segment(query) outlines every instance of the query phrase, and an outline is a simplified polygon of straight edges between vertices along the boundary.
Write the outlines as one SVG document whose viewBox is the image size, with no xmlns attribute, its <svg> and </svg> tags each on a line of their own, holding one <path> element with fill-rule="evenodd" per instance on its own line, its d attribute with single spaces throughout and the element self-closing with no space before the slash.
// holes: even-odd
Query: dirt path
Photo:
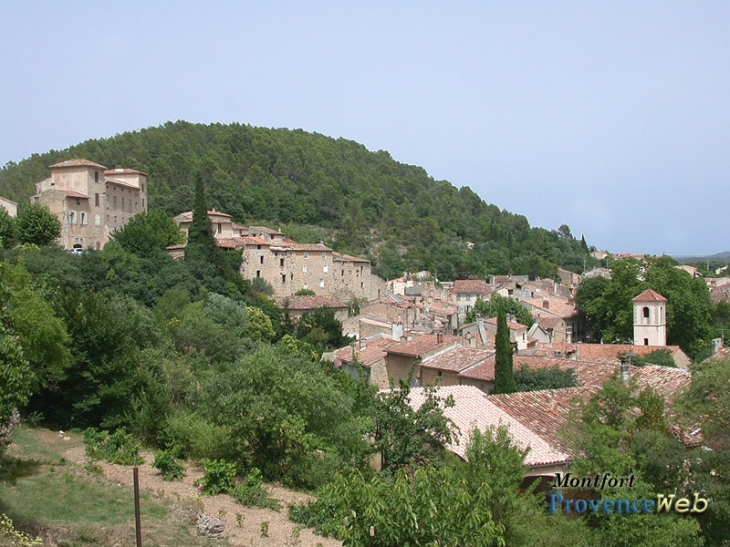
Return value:
<svg viewBox="0 0 730 547">
<path fill-rule="evenodd" d="M 281 512 L 258 508 L 248 508 L 241 505 L 228 495 L 202 496 L 203 512 L 209 516 L 219 518 L 225 523 L 225 534 L 230 546 L 292 547 L 296 546 L 307 547 L 341 547 L 342 543 L 336 540 L 315 535 L 311 529 L 301 529 L 297 534 L 298 526 L 287 519 L 287 503 L 305 501 L 310 498 L 305 494 L 274 486 L 267 486 L 274 497 L 282 502 Z M 146 491 L 153 497 L 166 499 L 182 512 L 189 511 L 197 506 L 196 481 L 204 475 L 204 469 L 188 464 L 184 479 L 180 481 L 164 481 L 158 471 L 151 467 L 153 454 L 142 452 L 146 464 L 139 466 L 140 491 Z M 115 484 L 133 487 L 133 468 L 99 461 L 92 462 L 102 468 L 105 480 Z M 85 454 L 84 446 L 75 446 L 64 451 L 63 456 L 68 461 L 82 465 L 91 461 Z M 268 537 L 262 537 L 262 525 L 268 522 Z M 240 527 L 237 521 L 237 515 L 241 515 L 243 519 Z M 221 540 L 221 544 L 225 544 L 225 540 Z"/>
</svg>

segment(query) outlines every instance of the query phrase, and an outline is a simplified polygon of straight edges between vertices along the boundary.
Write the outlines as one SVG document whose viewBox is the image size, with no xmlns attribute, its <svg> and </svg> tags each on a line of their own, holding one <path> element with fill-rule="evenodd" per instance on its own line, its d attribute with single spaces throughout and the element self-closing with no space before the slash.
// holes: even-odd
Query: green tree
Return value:
<svg viewBox="0 0 730 547">
<path fill-rule="evenodd" d="M 40 246 L 45 246 L 50 244 L 59 237 L 61 229 L 61 224 L 58 218 L 45 205 L 37 204 L 24 204 L 19 207 L 17 221 L 18 240 L 22 243 L 32 244 Z"/>
<path fill-rule="evenodd" d="M 213 231 L 212 223 L 208 215 L 208 210 L 204 183 L 202 173 L 198 172 L 196 175 L 194 189 L 194 205 L 192 222 L 188 230 L 187 244 L 185 250 L 185 260 L 212 260 L 217 247 Z"/>
<path fill-rule="evenodd" d="M 408 466 L 422 466 L 438 463 L 446 445 L 452 440 L 451 421 L 443 415 L 443 409 L 454 405 L 453 398 L 449 397 L 445 399 L 438 396 L 437 389 L 432 387 L 423 388 L 423 403 L 415 409 L 411 402 L 411 392 L 408 381 L 401 381 L 400 387 L 381 392 L 376 396 L 373 408 L 374 424 L 373 438 L 375 447 L 381 456 L 381 469 L 388 474 Z"/>
<path fill-rule="evenodd" d="M 17 234 L 16 219 L 10 216 L 4 207 L 0 206 L 0 248 L 11 248 L 15 243 L 17 239 Z"/>
<path fill-rule="evenodd" d="M 535 320 L 529 310 L 519 301 L 511 297 L 502 297 L 497 293 L 493 293 L 488 301 L 478 299 L 475 303 L 474 307 L 466 314 L 466 321 L 471 322 L 475 321 L 477 317 L 490 318 L 497 317 L 499 308 L 504 309 L 506 314 L 512 316 L 517 323 L 527 326 L 528 328 L 532 326 Z"/>
<path fill-rule="evenodd" d="M 558 389 L 576 386 L 576 379 L 573 369 L 561 370 L 558 366 L 533 368 L 526 364 L 522 364 L 514 373 L 515 391 L 519 392 L 524 391 L 532 391 L 548 389 Z"/>
<path fill-rule="evenodd" d="M 495 371 L 494 394 L 500 394 L 511 393 L 515 391 L 515 384 L 513 374 L 513 347 L 510 340 L 510 332 L 507 324 L 505 310 L 500 308 L 497 317 L 497 331 L 495 343 L 496 350 L 495 363 Z"/>
<path fill-rule="evenodd" d="M 157 209 L 151 209 L 133 217 L 121 228 L 113 233 L 113 238 L 126 250 L 142 257 L 150 257 L 164 250 L 168 246 L 182 242 L 181 232 L 176 224 L 164 211 Z"/>
</svg>

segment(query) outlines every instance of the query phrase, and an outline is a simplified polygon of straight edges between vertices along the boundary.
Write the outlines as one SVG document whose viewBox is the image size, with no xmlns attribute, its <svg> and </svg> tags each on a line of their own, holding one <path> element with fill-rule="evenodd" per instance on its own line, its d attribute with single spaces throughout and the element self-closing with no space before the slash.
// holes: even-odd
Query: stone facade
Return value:
<svg viewBox="0 0 730 547">
<path fill-rule="evenodd" d="M 36 184 L 36 194 L 31 197 L 31 202 L 45 205 L 61 220 L 61 233 L 58 243 L 66 249 L 102 249 L 113 231 L 124 226 L 131 217 L 147 210 L 146 190 L 147 174 L 130 169 L 109 169 L 99 164 L 83 159 L 74 159 L 58 163 L 50 166 L 51 173 L 50 177 Z"/>
<path fill-rule="evenodd" d="M 0 207 L 2 207 L 6 210 L 7 214 L 11 217 L 17 217 L 17 203 L 14 202 L 5 198 L 0 197 Z"/>
</svg>

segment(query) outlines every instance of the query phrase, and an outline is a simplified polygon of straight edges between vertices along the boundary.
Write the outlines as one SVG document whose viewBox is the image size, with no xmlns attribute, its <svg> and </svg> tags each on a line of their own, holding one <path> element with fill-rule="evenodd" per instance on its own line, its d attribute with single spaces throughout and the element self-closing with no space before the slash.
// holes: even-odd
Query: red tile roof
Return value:
<svg viewBox="0 0 730 547">
<path fill-rule="evenodd" d="M 141 190 L 139 186 L 129 183 L 129 182 L 111 178 L 106 178 L 105 182 L 117 185 L 122 186 L 139 191 L 140 190 Z"/>
<path fill-rule="evenodd" d="M 398 355 L 402 355 L 412 357 L 420 357 L 425 354 L 441 345 L 451 344 L 459 339 L 455 336 L 443 335 L 442 342 L 438 343 L 438 334 L 423 334 L 408 341 L 399 343 L 389 348 L 389 352 Z"/>
<path fill-rule="evenodd" d="M 483 431 L 491 427 L 507 426 L 512 440 L 523 449 L 530 448 L 525 460 L 526 466 L 535 466 L 569 462 L 570 456 L 559 448 L 555 442 L 546 440 L 515 417 L 493 402 L 478 388 L 471 386 L 443 386 L 438 389 L 438 395 L 443 398 L 452 396 L 456 405 L 444 409 L 444 415 L 451 420 L 458 429 L 454 431 L 457 441 L 448 445 L 449 450 L 464 458 L 472 430 L 476 428 Z M 424 388 L 413 388 L 410 392 L 410 405 L 418 409 L 425 401 Z"/>
<path fill-rule="evenodd" d="M 77 167 L 82 166 L 92 167 L 103 170 L 107 170 L 107 167 L 91 161 L 81 158 L 76 159 L 72 159 L 63 161 L 49 166 L 49 168 L 53 169 L 58 168 L 73 167 Z"/>
<path fill-rule="evenodd" d="M 491 293 L 491 287 L 483 280 L 455 280 L 453 285 L 452 292 L 457 293 L 467 293 L 483 295 Z"/>
<path fill-rule="evenodd" d="M 478 349 L 466 348 L 461 346 L 457 346 L 449 350 L 427 358 L 422 361 L 420 365 L 422 367 L 446 371 L 452 371 L 459 372 L 463 370 L 474 366 L 490 357 L 492 353 Z"/>
<path fill-rule="evenodd" d="M 649 346 L 625 344 L 599 344 L 581 343 L 577 344 L 557 343 L 550 344 L 544 343 L 539 343 L 536 348 L 536 352 L 546 356 L 555 356 L 555 352 L 560 352 L 566 356 L 570 353 L 574 352 L 578 359 L 588 361 L 611 362 L 617 360 L 620 354 L 631 352 L 638 355 L 645 356 L 655 351 L 664 349 L 669 350 L 672 357 L 683 350 L 678 346 Z"/>
<path fill-rule="evenodd" d="M 72 198 L 85 199 L 90 199 L 88 198 L 90 197 L 85 194 L 79 192 L 68 190 L 63 190 L 57 189 L 55 191 L 65 195 L 68 197 Z"/>
<path fill-rule="evenodd" d="M 664 296 L 650 289 L 647 289 L 632 300 L 634 302 L 666 302 L 667 300 Z"/>
<path fill-rule="evenodd" d="M 362 348 L 361 343 L 356 343 L 352 346 L 349 346 L 336 350 L 334 360 L 336 366 L 342 366 L 343 363 L 350 363 L 356 358 L 359 363 L 367 368 L 384 359 L 387 353 L 387 348 L 397 341 L 381 335 L 364 340 L 366 347 Z"/>
<path fill-rule="evenodd" d="M 251 226 L 250 228 L 255 231 L 270 235 L 282 235 L 280 231 L 263 226 Z"/>
<path fill-rule="evenodd" d="M 355 262 L 370 263 L 369 260 L 357 257 L 336 252 L 333 251 L 332 255 L 334 260 L 336 261 L 351 262 Z"/>
<path fill-rule="evenodd" d="M 132 169 L 126 168 L 117 168 L 105 170 L 105 175 L 122 174 L 138 174 L 148 176 L 147 173 Z"/>
<path fill-rule="evenodd" d="M 470 368 L 459 373 L 459 377 L 462 377 L 476 380 L 487 381 L 495 381 L 495 353 L 492 351 L 490 356 L 484 361 L 471 368 Z"/>
<path fill-rule="evenodd" d="M 509 329 L 514 330 L 518 330 L 527 329 L 528 327 L 524 325 L 511 321 L 507 321 L 507 325 Z M 496 327 L 498 320 L 497 318 L 487 318 L 489 319 L 484 319 L 484 323 L 492 325 Z"/>
</svg>

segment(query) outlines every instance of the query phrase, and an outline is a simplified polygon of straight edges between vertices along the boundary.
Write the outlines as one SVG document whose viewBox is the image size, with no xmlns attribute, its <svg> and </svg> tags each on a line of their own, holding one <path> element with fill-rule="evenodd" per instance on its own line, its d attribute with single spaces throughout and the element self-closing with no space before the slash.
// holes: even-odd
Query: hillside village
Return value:
<svg viewBox="0 0 730 547">
<path fill-rule="evenodd" d="M 342 326 L 342 334 L 352 341 L 347 345 L 326 348 L 321 360 L 383 391 L 399 385 L 410 385 L 409 404 L 416 410 L 428 400 L 430 387 L 437 387 L 439 395 L 454 402 L 441 410 L 454 426 L 454 436 L 445 447 L 464 460 L 473 427 L 485 432 L 507 424 L 513 444 L 528 451 L 523 466 L 524 486 L 537 479 L 546 486 L 557 474 L 567 472 L 575 456 L 561 434 L 578 400 L 587 401 L 613 377 L 637 391 L 650 386 L 668 405 L 691 383 L 692 359 L 679 345 L 668 345 L 668 298 L 653 289 L 645 289 L 631 299 L 632 339 L 620 344 L 589 343 L 591 333 L 584 314 L 576 305 L 576 296 L 584 280 L 612 278 L 612 268 L 594 268 L 581 274 L 560 268 L 555 279 L 531 279 L 528 274 L 490 275 L 484 279 L 439 279 L 431 272 L 423 271 L 385 280 L 374 274 L 370 260 L 339 252 L 324 243 L 299 243 L 274 227 L 237 224 L 229 213 L 209 208 L 207 212 L 217 249 L 242 256 L 237 273 L 247 283 L 267 288 L 270 301 L 296 322 L 316 310 L 327 309 Z M 31 203 L 45 205 L 61 223 L 57 244 L 70 252 L 100 251 L 138 214 L 147 212 L 146 173 L 131 169 L 110 169 L 89 160 L 73 159 L 50 165 L 50 177 L 37 183 Z M 520 310 L 507 318 L 514 371 L 559 371 L 571 379 L 571 387 L 495 394 L 498 319 L 481 313 L 490 302 L 514 301 Z M 186 240 L 194 219 L 194 211 L 185 211 L 172 219 L 182 234 L 182 242 L 167 246 L 165 252 L 176 261 L 185 261 Z M 704 280 L 713 302 L 730 302 L 730 278 L 726 269 Z M 685 430 L 672 423 L 673 429 L 689 449 L 703 445 L 702 429 Z M 712 340 L 712 359 L 727 356 L 722 337 Z M 703 277 L 696 267 L 681 265 L 675 268 L 695 280 Z M 4 199 L 0 203 L 11 217 L 18 213 L 14 203 Z M 646 257 L 612 255 L 614 263 L 626 257 L 641 265 Z M 597 260 L 606 260 L 607 253 L 595 252 Z M 651 362 L 661 354 L 671 361 Z"/>
</svg>

